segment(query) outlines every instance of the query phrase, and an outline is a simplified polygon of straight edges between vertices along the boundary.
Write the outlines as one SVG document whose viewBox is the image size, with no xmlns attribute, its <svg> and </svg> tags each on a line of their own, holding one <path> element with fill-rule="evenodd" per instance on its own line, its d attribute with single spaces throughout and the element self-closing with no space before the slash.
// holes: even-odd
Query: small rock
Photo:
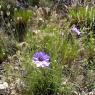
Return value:
<svg viewBox="0 0 95 95">
<path fill-rule="evenodd" d="M 8 92 L 8 87 L 9 87 L 7 82 L 4 82 L 0 80 L 0 95 L 2 94 L 6 95 Z"/>
</svg>

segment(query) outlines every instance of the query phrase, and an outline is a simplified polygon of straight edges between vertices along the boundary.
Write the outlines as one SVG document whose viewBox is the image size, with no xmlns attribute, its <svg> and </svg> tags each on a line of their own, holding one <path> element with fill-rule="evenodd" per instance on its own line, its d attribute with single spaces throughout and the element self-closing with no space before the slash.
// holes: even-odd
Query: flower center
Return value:
<svg viewBox="0 0 95 95">
<path fill-rule="evenodd" d="M 45 60 L 41 57 L 38 58 L 40 62 L 41 61 Z"/>
</svg>

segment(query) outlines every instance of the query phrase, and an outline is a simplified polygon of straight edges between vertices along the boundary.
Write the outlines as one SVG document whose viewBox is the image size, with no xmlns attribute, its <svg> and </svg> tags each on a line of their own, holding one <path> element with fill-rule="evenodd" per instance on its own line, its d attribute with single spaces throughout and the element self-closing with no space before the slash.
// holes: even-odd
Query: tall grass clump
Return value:
<svg viewBox="0 0 95 95">
<path fill-rule="evenodd" d="M 25 10 L 19 9 L 21 10 L 15 11 L 14 15 L 15 25 L 15 35 L 18 41 L 20 42 L 24 41 L 24 36 L 25 38 L 26 33 L 28 30 L 27 31 L 28 27 L 28 24 L 31 19 L 33 14 L 31 10 Z"/>
<path fill-rule="evenodd" d="M 16 46 L 16 41 L 12 39 L 9 38 L 6 34 L 2 33 L 0 33 L 0 61 L 1 63 L 7 59 L 9 55 L 11 56 L 15 54 L 18 49 L 17 44 Z"/>
<path fill-rule="evenodd" d="M 5 54 L 6 51 L 4 45 L 4 43 L 1 37 L 0 39 L 0 62 L 1 64 L 4 60 L 6 56 L 6 52 Z"/>
<path fill-rule="evenodd" d="M 70 13 L 71 18 L 71 22 L 75 24 L 77 23 L 82 27 L 84 27 L 85 25 L 86 28 L 91 27 L 93 22 L 94 22 L 95 16 L 95 7 L 89 7 L 88 5 L 85 7 L 81 7 L 71 8 Z"/>
</svg>

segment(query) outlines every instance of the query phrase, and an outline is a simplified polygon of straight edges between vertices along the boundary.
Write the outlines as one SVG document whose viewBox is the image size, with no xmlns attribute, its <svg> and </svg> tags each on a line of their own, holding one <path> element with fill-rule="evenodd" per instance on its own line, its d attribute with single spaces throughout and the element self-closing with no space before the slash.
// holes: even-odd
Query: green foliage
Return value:
<svg viewBox="0 0 95 95">
<path fill-rule="evenodd" d="M 5 51 L 2 45 L 0 43 L 0 62 L 1 64 L 4 60 L 6 55 L 5 56 Z"/>
<path fill-rule="evenodd" d="M 69 84 L 65 85 L 60 89 L 62 94 L 65 95 L 74 95 L 73 92 L 75 89 L 73 85 L 68 83 Z"/>
<path fill-rule="evenodd" d="M 87 55 L 89 56 L 93 56 L 94 57 L 95 56 L 94 52 L 95 54 L 95 48 L 94 43 L 95 45 L 95 39 L 93 37 L 93 33 L 91 33 L 90 32 L 89 37 L 86 38 L 84 42 L 84 46 L 86 50 Z"/>
<path fill-rule="evenodd" d="M 31 64 L 27 63 L 28 64 L 26 68 L 25 66 L 27 74 L 25 76 L 24 80 L 27 87 L 26 88 L 25 93 L 24 91 L 25 95 L 31 95 L 29 94 L 34 95 L 50 95 L 57 94 L 59 91 L 59 89 L 61 85 L 61 70 L 60 66 L 55 64 L 55 66 L 52 66 L 49 68 L 37 68 L 32 66 Z M 50 64 L 52 65 L 52 63 Z"/>
<path fill-rule="evenodd" d="M 78 23 L 83 27 L 84 26 L 88 27 L 92 27 L 91 26 L 95 18 L 95 7 L 91 7 L 87 6 L 85 7 L 79 7 L 73 8 L 70 10 L 71 22 L 72 23 Z"/>
<path fill-rule="evenodd" d="M 7 60 L 5 59 L 9 56 L 7 55 L 12 55 L 16 53 L 14 52 L 16 52 L 18 48 L 17 48 L 15 40 L 11 39 L 13 40 L 9 40 L 8 36 L 4 35 L 5 34 L 0 34 L 0 62 L 3 62 L 5 60 Z"/>
<path fill-rule="evenodd" d="M 16 39 L 20 42 L 24 41 L 24 37 L 25 37 L 27 31 L 27 27 L 30 20 L 32 19 L 33 13 L 31 10 L 17 10 L 19 11 L 15 11 L 14 16 L 15 24 L 16 30 L 15 28 L 16 32 L 15 34 L 14 34 Z"/>
<path fill-rule="evenodd" d="M 7 55 L 7 49 L 8 51 L 7 44 L 7 39 L 6 39 L 4 34 L 0 33 L 0 63 L 1 63 L 6 59 Z"/>
<path fill-rule="evenodd" d="M 15 11 L 14 16 L 15 21 L 16 20 L 20 18 L 27 23 L 28 20 L 32 18 L 33 14 L 34 13 L 30 10 L 22 10 L 22 9 L 18 11 Z"/>
<path fill-rule="evenodd" d="M 57 94 L 59 93 L 59 89 L 61 85 L 61 78 L 62 72 L 62 68 L 61 64 L 59 64 L 56 60 L 57 56 L 58 57 L 56 49 L 57 48 L 56 45 L 57 43 L 57 46 L 59 41 L 56 43 L 54 41 L 56 38 L 56 42 L 57 41 L 56 37 L 53 37 L 53 40 L 48 34 L 48 36 L 43 33 L 44 32 L 45 32 L 44 30 L 41 34 L 41 35 L 37 36 L 33 35 L 30 31 L 27 35 L 26 40 L 27 38 L 27 43 L 29 44 L 28 48 L 25 49 L 23 53 L 23 49 L 22 52 L 22 57 L 23 67 L 24 67 L 26 72 L 27 72 L 25 76 L 24 81 L 26 85 L 25 91 L 25 95 L 50 95 Z M 32 62 L 32 55 L 37 51 L 44 51 L 48 53 L 51 57 L 50 67 L 48 68 L 39 68 L 35 67 L 35 66 Z M 42 36 L 43 36 L 43 39 L 40 38 Z M 28 37 L 32 36 L 31 37 L 31 38 Z M 39 42 L 38 39 L 38 37 L 39 38 Z"/>
</svg>

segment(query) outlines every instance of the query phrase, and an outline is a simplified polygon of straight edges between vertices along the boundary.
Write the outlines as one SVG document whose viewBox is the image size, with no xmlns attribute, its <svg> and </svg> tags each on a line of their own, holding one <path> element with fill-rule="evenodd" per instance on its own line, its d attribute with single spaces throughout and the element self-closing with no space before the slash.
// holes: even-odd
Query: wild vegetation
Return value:
<svg viewBox="0 0 95 95">
<path fill-rule="evenodd" d="M 0 95 L 95 95 L 95 39 L 95 0 L 0 0 Z"/>
</svg>

